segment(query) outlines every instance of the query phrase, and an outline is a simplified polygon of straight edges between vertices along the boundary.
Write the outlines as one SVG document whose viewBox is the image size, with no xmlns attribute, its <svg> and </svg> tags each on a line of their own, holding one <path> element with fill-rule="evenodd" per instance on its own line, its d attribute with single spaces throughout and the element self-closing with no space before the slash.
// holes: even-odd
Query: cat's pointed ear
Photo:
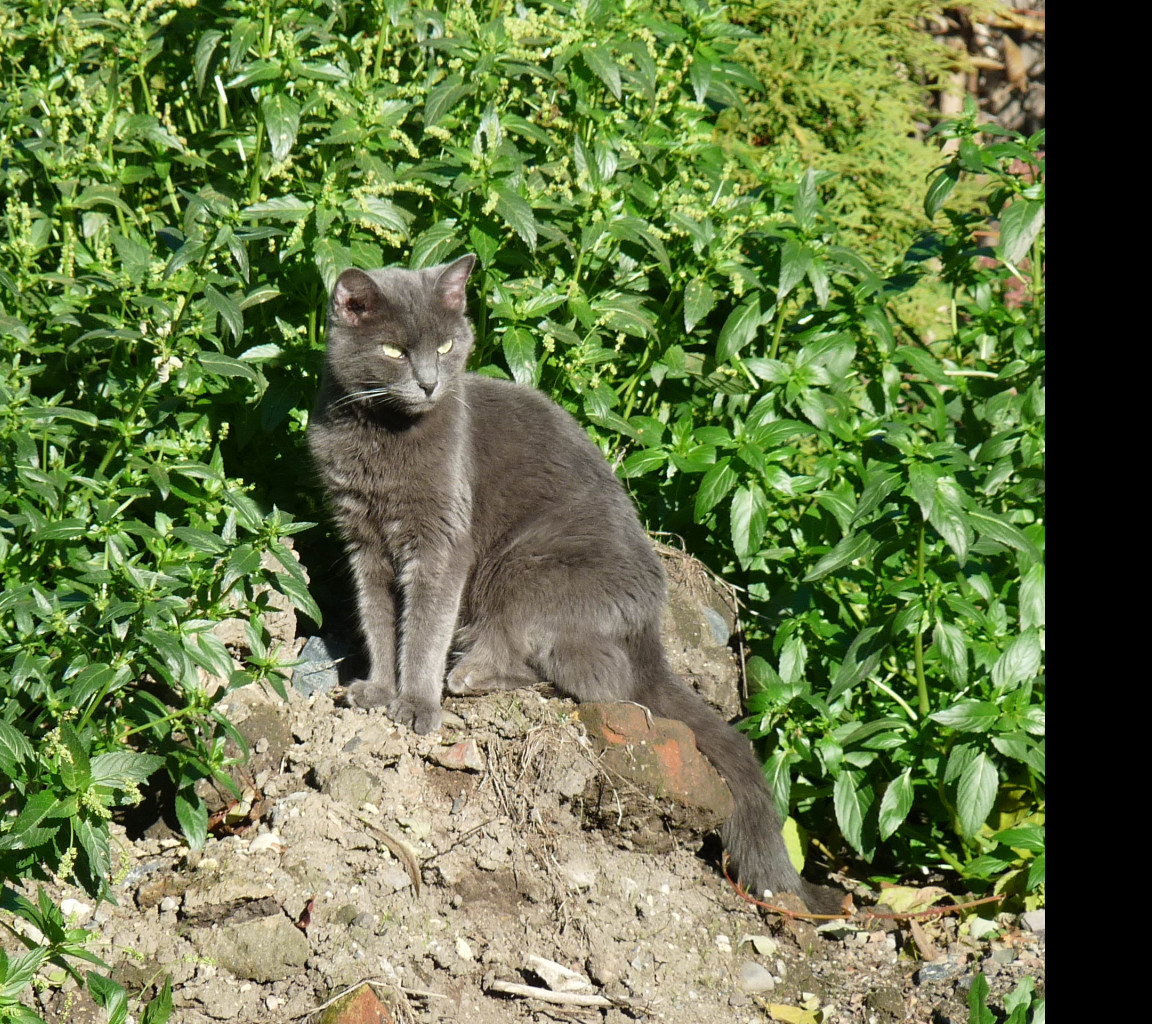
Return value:
<svg viewBox="0 0 1152 1024">
<path fill-rule="evenodd" d="M 359 269 L 351 268 L 342 273 L 337 281 L 332 293 L 329 313 L 331 321 L 346 326 L 356 326 L 380 311 L 385 301 L 380 290 L 369 275 Z"/>
<path fill-rule="evenodd" d="M 447 309 L 454 313 L 461 313 L 465 310 L 466 294 L 466 283 L 476 260 L 475 254 L 468 254 L 444 266 L 436 282 L 436 292 Z"/>
</svg>

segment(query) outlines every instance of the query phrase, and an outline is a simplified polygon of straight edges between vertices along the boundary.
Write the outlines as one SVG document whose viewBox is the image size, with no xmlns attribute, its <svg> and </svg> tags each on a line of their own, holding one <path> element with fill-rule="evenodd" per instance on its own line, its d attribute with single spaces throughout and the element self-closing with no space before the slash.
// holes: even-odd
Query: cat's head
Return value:
<svg viewBox="0 0 1152 1024">
<path fill-rule="evenodd" d="M 466 313 L 466 283 L 476 258 L 470 254 L 449 263 L 416 271 L 393 268 L 369 271 L 350 269 L 342 272 L 333 289 L 328 308 L 327 363 L 330 376 L 344 393 L 341 402 L 358 402 L 407 416 L 419 416 L 433 408 L 450 392 L 463 372 L 474 339 Z"/>
</svg>

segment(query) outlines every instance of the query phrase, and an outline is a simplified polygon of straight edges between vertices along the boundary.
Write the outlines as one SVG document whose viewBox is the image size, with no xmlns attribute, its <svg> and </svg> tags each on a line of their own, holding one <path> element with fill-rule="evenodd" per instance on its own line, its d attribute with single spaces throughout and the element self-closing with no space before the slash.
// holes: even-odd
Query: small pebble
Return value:
<svg viewBox="0 0 1152 1024">
<path fill-rule="evenodd" d="M 59 906 L 62 913 L 66 919 L 72 920 L 79 924 L 86 922 L 92 916 L 93 910 L 92 906 L 72 898 L 66 898 L 60 902 Z"/>
<path fill-rule="evenodd" d="M 267 832 L 257 835 L 251 842 L 248 848 L 250 853 L 255 853 L 271 849 L 278 851 L 283 848 L 283 843 L 280 837 L 276 834 L 272 832 Z"/>
<path fill-rule="evenodd" d="M 751 961 L 746 961 L 740 965 L 739 978 L 739 988 L 746 994 L 756 994 L 771 991 L 775 988 L 775 980 L 770 972 L 761 965 Z"/>
</svg>

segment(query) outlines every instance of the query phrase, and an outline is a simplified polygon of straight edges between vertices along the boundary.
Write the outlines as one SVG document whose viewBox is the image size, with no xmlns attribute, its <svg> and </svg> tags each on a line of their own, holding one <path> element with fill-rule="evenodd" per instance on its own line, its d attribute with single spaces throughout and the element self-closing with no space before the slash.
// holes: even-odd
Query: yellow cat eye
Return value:
<svg viewBox="0 0 1152 1024">
<path fill-rule="evenodd" d="M 402 358 L 404 354 L 403 350 L 396 346 L 389 344 L 381 344 L 381 349 L 385 355 L 391 358 Z"/>
<path fill-rule="evenodd" d="M 453 348 L 453 339 L 448 339 L 439 346 L 438 345 L 437 352 L 442 355 L 446 354 Z"/>
</svg>

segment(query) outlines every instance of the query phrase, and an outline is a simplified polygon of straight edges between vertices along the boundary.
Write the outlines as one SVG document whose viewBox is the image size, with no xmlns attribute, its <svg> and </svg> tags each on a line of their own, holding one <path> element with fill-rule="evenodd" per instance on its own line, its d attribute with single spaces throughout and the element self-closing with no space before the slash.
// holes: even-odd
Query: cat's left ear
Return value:
<svg viewBox="0 0 1152 1024">
<path fill-rule="evenodd" d="M 464 313 L 466 297 L 466 283 L 476 260 L 475 254 L 468 254 L 444 266 L 436 282 L 436 291 L 447 309 L 454 313 Z"/>
</svg>

